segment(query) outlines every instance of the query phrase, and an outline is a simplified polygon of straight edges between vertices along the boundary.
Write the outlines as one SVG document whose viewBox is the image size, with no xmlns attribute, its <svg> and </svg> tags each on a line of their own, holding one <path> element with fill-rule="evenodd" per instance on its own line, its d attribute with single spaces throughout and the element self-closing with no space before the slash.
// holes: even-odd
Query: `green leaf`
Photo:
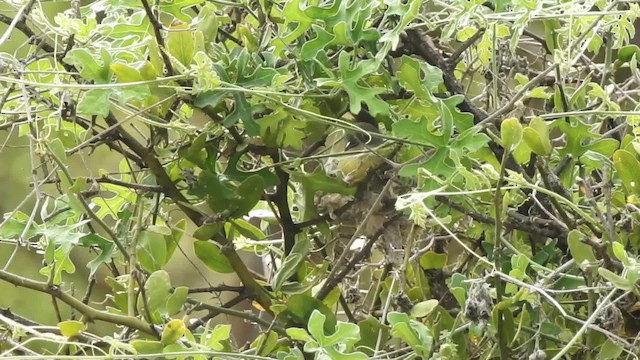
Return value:
<svg viewBox="0 0 640 360">
<path fill-rule="evenodd" d="M 379 40 L 382 44 L 387 42 L 391 44 L 391 49 L 395 50 L 399 42 L 402 33 L 409 24 L 419 15 L 420 9 L 423 2 L 419 0 L 410 0 L 406 1 L 398 0 L 388 0 L 384 2 L 388 7 L 384 15 L 388 17 L 396 16 L 400 20 L 395 27 L 383 35 Z"/>
<path fill-rule="evenodd" d="M 636 45 L 632 44 L 630 45 L 626 45 L 619 49 L 617 55 L 619 60 L 624 63 L 625 62 L 631 61 L 634 55 L 635 55 L 636 59 L 640 59 L 640 48 Z"/>
<path fill-rule="evenodd" d="M 295 294 L 287 298 L 286 309 L 282 314 L 294 320 L 298 323 L 307 324 L 314 310 L 318 310 L 327 317 L 324 324 L 324 330 L 330 333 L 334 332 L 337 321 L 331 309 L 321 301 L 313 297 L 306 294 Z"/>
<path fill-rule="evenodd" d="M 236 231 L 246 238 L 258 241 L 263 240 L 267 237 L 262 230 L 248 222 L 241 219 L 235 219 L 230 222 L 234 231 Z"/>
<path fill-rule="evenodd" d="M 608 339 L 601 345 L 599 353 L 597 357 L 598 360 L 608 360 L 619 359 L 620 356 L 624 348 L 615 342 L 610 339 Z"/>
<path fill-rule="evenodd" d="M 104 117 L 108 115 L 110 111 L 110 107 L 109 98 L 113 90 L 107 89 L 92 89 L 83 94 L 78 104 L 77 111 L 78 113 L 86 115 L 98 115 Z"/>
<path fill-rule="evenodd" d="M 340 194 L 346 196 L 354 196 L 357 190 L 357 186 L 348 186 L 340 181 L 336 181 L 336 179 L 327 175 L 322 169 L 318 169 L 311 173 L 302 174 L 294 171 L 291 175 L 292 180 L 302 185 L 302 220 L 306 221 L 319 216 L 317 210 L 315 202 L 315 194 L 319 192 Z"/>
<path fill-rule="evenodd" d="M 134 340 L 130 342 L 138 354 L 158 354 L 162 353 L 164 347 L 163 343 L 159 341 L 139 340 Z"/>
<path fill-rule="evenodd" d="M 64 164 L 67 164 L 67 157 L 64 146 L 61 140 L 56 138 L 51 140 L 48 145 L 48 148 L 57 159 Z"/>
<path fill-rule="evenodd" d="M 173 319 L 167 323 L 164 328 L 161 337 L 161 341 L 164 346 L 176 343 L 185 333 L 187 329 L 184 321 L 177 319 Z"/>
<path fill-rule="evenodd" d="M 235 209 L 231 216 L 238 217 L 245 215 L 254 208 L 263 195 L 264 189 L 264 183 L 263 178 L 259 175 L 252 175 L 243 181 L 238 187 L 236 191 L 236 196 L 234 200 L 234 205 Z"/>
<path fill-rule="evenodd" d="M 207 241 L 194 241 L 194 250 L 197 257 L 211 270 L 220 273 L 232 273 L 235 271 L 227 259 L 221 252 L 219 247 L 214 243 Z"/>
<path fill-rule="evenodd" d="M 199 135 L 192 141 L 188 147 L 179 150 L 179 155 L 202 168 L 206 168 L 205 167 L 204 163 L 207 157 L 207 152 L 205 148 L 207 144 L 208 133 L 204 132 Z"/>
<path fill-rule="evenodd" d="M 619 142 L 614 139 L 603 139 L 601 140 L 597 140 L 586 146 L 583 153 L 590 151 L 603 155 L 607 157 L 611 156 L 619 147 Z"/>
<path fill-rule="evenodd" d="M 185 23 L 173 23 L 169 28 L 167 39 L 167 49 L 169 53 L 179 61 L 183 66 L 187 66 L 191 64 L 193 60 L 195 52 L 193 35 L 189 29 L 189 25 Z"/>
<path fill-rule="evenodd" d="M 100 84 L 106 84 L 111 82 L 112 72 L 110 67 L 111 61 L 111 55 L 107 49 L 101 49 L 102 64 L 100 64 L 88 50 L 84 48 L 80 48 L 76 47 L 68 52 L 62 61 L 74 66 L 78 69 L 81 76 L 85 79 L 93 81 Z"/>
<path fill-rule="evenodd" d="M 203 32 L 204 38 L 208 43 L 217 41 L 217 37 L 218 31 L 219 26 L 217 16 L 215 12 L 216 6 L 212 3 L 207 3 L 200 8 L 197 19 L 197 29 Z"/>
<path fill-rule="evenodd" d="M 411 310 L 411 316 L 415 318 L 422 318 L 428 316 L 438 305 L 440 301 L 433 299 L 420 302 L 414 305 Z"/>
<path fill-rule="evenodd" d="M 567 239 L 568 244 L 571 254 L 575 260 L 575 263 L 579 265 L 585 261 L 587 261 L 591 263 L 595 263 L 596 259 L 593 253 L 592 247 L 582 242 L 586 235 L 575 229 L 569 232 Z"/>
<path fill-rule="evenodd" d="M 351 66 L 352 61 L 350 53 L 346 52 L 340 52 L 339 59 L 340 81 L 334 84 L 342 86 L 349 96 L 350 102 L 350 111 L 354 114 L 360 113 L 363 103 L 367 104 L 369 111 L 373 116 L 382 115 L 387 115 L 389 112 L 388 104 L 376 96 L 387 91 L 381 88 L 372 88 L 364 84 L 363 77 L 376 71 L 378 66 L 374 60 L 364 60 L 358 61 L 354 67 Z M 330 84 L 331 82 L 321 79 L 317 79 L 319 85 Z"/>
<path fill-rule="evenodd" d="M 393 337 L 399 338 L 406 342 L 416 353 L 419 356 L 428 358 L 431 352 L 431 348 L 433 343 L 433 337 L 428 327 L 421 323 L 410 319 L 406 313 L 390 312 L 387 316 L 389 323 L 392 327 L 391 333 Z"/>
<path fill-rule="evenodd" d="M 221 91 L 214 90 L 210 91 L 207 91 L 197 94 L 193 105 L 199 108 L 204 108 L 208 106 L 214 107 L 218 105 L 229 93 L 226 91 Z"/>
<path fill-rule="evenodd" d="M 165 270 L 160 270 L 152 273 L 145 284 L 145 292 L 147 299 L 146 304 L 150 313 L 153 313 L 157 311 L 163 312 L 166 308 L 166 301 L 170 294 L 171 287 L 170 276 Z"/>
<path fill-rule="evenodd" d="M 261 356 L 266 356 L 273 352 L 278 346 L 277 342 L 279 338 L 278 334 L 275 332 L 267 332 L 265 335 L 265 333 L 258 335 L 254 341 L 250 344 L 250 349 L 255 349 L 261 351 L 256 355 Z"/>
<path fill-rule="evenodd" d="M 275 275 L 272 282 L 274 291 L 279 291 L 284 283 L 288 279 L 295 274 L 300 265 L 302 264 L 311 250 L 311 241 L 305 236 L 303 237 L 297 237 L 296 242 L 290 254 L 287 256 Z"/>
<path fill-rule="evenodd" d="M 60 322 L 59 321 L 58 326 L 62 335 L 66 337 L 73 337 L 78 335 L 86 329 L 86 325 L 79 321 L 71 320 Z"/>
<path fill-rule="evenodd" d="M 184 234 L 186 229 L 187 224 L 186 219 L 179 219 L 176 223 L 170 230 L 170 235 L 164 236 L 165 240 L 166 248 L 166 252 L 165 261 L 169 262 L 173 254 Z"/>
<path fill-rule="evenodd" d="M 171 295 L 167 298 L 166 307 L 166 311 L 168 316 L 173 316 L 181 311 L 183 306 L 187 300 L 189 287 L 182 287 L 176 287 Z"/>
<path fill-rule="evenodd" d="M 421 256 L 419 261 L 421 266 L 424 270 L 435 269 L 442 269 L 446 265 L 448 257 L 446 253 L 438 253 L 430 251 L 425 253 L 425 254 Z"/>
<path fill-rule="evenodd" d="M 361 340 L 355 345 L 359 348 L 366 347 L 366 348 L 375 349 L 377 339 L 380 334 L 383 339 L 387 339 L 389 335 L 390 328 L 384 324 L 383 324 L 376 318 L 370 315 L 366 319 L 358 322 L 358 325 L 360 329 L 360 334 Z"/>
<path fill-rule="evenodd" d="M 29 216 L 20 211 L 16 211 L 11 217 L 5 219 L 2 224 L 0 228 L 0 237 L 5 238 L 12 239 L 16 239 L 24 233 L 25 235 L 25 240 L 29 240 L 38 234 L 38 224 L 32 224 L 26 232 L 25 231 L 26 226 L 28 222 Z"/>
<path fill-rule="evenodd" d="M 579 157 L 587 151 L 590 150 L 609 156 L 618 148 L 617 140 L 611 139 L 596 140 L 590 144 L 589 139 L 597 139 L 601 138 L 599 130 L 596 126 L 584 123 L 578 119 L 572 119 L 571 123 L 564 121 L 557 121 L 558 127 L 566 136 L 566 146 L 558 151 L 562 157 L 570 154 L 575 157 Z M 593 87 L 589 93 L 598 93 Z M 603 90 L 603 96 L 607 97 Z M 596 89 L 600 89 L 598 85 Z"/>
<path fill-rule="evenodd" d="M 612 249 L 612 250 L 614 254 L 626 267 L 630 266 L 630 263 L 629 258 L 625 250 L 623 245 L 620 243 L 615 241 L 611 243 Z"/>
<path fill-rule="evenodd" d="M 544 120 L 538 117 L 534 117 L 531 121 L 528 127 L 523 130 L 523 138 L 531 150 L 538 155 L 545 156 L 551 153 L 552 146 L 549 137 L 549 130 L 548 126 Z"/>
<path fill-rule="evenodd" d="M 623 278 L 607 269 L 602 267 L 598 269 L 598 273 L 606 280 L 610 282 L 617 288 L 621 290 L 630 291 L 634 288 L 634 284 L 629 282 L 627 279 Z"/>
<path fill-rule="evenodd" d="M 233 153 L 229 159 L 227 167 L 225 170 L 224 175 L 230 179 L 241 182 L 250 177 L 254 175 L 259 175 L 263 179 L 265 187 L 269 187 L 278 185 L 280 181 L 278 177 L 272 172 L 265 168 L 255 171 L 247 171 L 241 170 L 238 164 L 244 154 L 241 152 Z"/>
<path fill-rule="evenodd" d="M 547 48 L 552 54 L 556 48 L 556 42 L 557 30 L 561 29 L 562 27 L 559 19 L 552 19 L 550 20 L 543 20 L 545 31 L 545 39 Z"/>
<path fill-rule="evenodd" d="M 120 83 L 134 82 L 143 81 L 144 79 L 138 70 L 131 67 L 126 64 L 120 63 L 115 63 L 110 65 L 110 67 Z"/>
<path fill-rule="evenodd" d="M 625 150 L 617 150 L 613 155 L 613 160 L 618 176 L 621 180 L 624 186 L 628 192 L 636 195 L 640 194 L 640 162 L 629 152 Z"/>
<path fill-rule="evenodd" d="M 90 270 L 90 277 L 94 275 L 99 267 L 103 264 L 110 262 L 115 251 L 116 245 L 111 241 L 106 239 L 98 234 L 92 233 L 84 236 L 80 239 L 82 246 L 95 248 L 96 247 L 100 249 L 100 254 L 94 258 L 94 259 L 87 263 L 87 266 Z"/>
<path fill-rule="evenodd" d="M 223 123 L 225 127 L 230 127 L 241 121 L 250 136 L 259 136 L 259 126 L 253 117 L 253 114 L 251 106 L 245 94 L 240 92 L 236 92 L 233 94 L 234 102 L 234 110 L 225 118 Z"/>
<path fill-rule="evenodd" d="M 314 310 L 309 318 L 308 327 L 309 333 L 317 342 L 307 342 L 304 347 L 305 351 L 312 352 L 322 349 L 331 359 L 343 360 L 360 359 L 364 360 L 369 358 L 366 354 L 359 352 L 351 352 L 353 345 L 360 339 L 359 328 L 356 324 L 342 322 L 338 322 L 336 326 L 335 332 L 329 335 L 325 335 L 325 320 L 328 318 L 318 310 Z"/>
<path fill-rule="evenodd" d="M 423 117 L 416 121 L 407 119 L 405 120 L 400 120 L 393 124 L 393 131 L 396 136 L 402 138 L 428 145 L 439 147 L 444 147 L 449 145 L 442 134 L 438 134 L 433 131 L 430 122 L 427 118 Z"/>
<path fill-rule="evenodd" d="M 301 150 L 304 143 L 304 138 L 309 135 L 305 133 L 308 123 L 307 121 L 301 120 L 282 109 L 262 117 L 259 122 L 260 130 L 260 136 L 266 145 L 274 148 L 291 147 L 295 149 Z"/>
<path fill-rule="evenodd" d="M 311 336 L 308 333 L 305 329 L 290 327 L 292 328 L 287 328 L 286 331 L 287 335 L 291 337 L 294 340 L 302 341 L 306 341 L 307 342 L 312 340 Z"/>
<path fill-rule="evenodd" d="M 147 271 L 152 272 L 157 271 L 163 268 L 167 261 L 167 246 L 163 235 L 158 233 L 144 230 L 139 233 L 137 252 L 137 257 L 142 267 Z"/>
<path fill-rule="evenodd" d="M 523 133 L 523 128 L 518 119 L 513 117 L 507 119 L 502 122 L 501 127 L 501 135 L 504 148 L 512 151 L 519 144 L 522 139 Z"/>
<path fill-rule="evenodd" d="M 227 350 L 227 342 L 229 341 L 231 333 L 231 326 L 228 324 L 218 324 L 213 330 L 209 336 L 207 342 L 207 346 L 215 351 L 223 351 Z"/>
<path fill-rule="evenodd" d="M 223 229 L 224 225 L 223 223 L 211 223 L 209 224 L 204 224 L 194 231 L 193 235 L 194 239 L 206 241 L 211 239 Z"/>
<path fill-rule="evenodd" d="M 215 212 L 220 213 L 231 208 L 234 198 L 235 192 L 231 184 L 227 180 L 223 183 L 217 175 L 207 170 L 202 170 L 198 178 L 198 185 L 207 195 L 207 205 Z"/>
<path fill-rule="evenodd" d="M 315 37 L 304 43 L 301 49 L 301 58 L 304 60 L 311 60 L 313 59 L 330 44 L 336 40 L 336 35 L 324 29 L 326 28 L 313 24 L 312 29 L 315 34 Z"/>
<path fill-rule="evenodd" d="M 443 75 L 440 69 L 427 63 L 419 61 L 409 56 L 403 56 L 401 60 L 400 70 L 397 73 L 398 80 L 402 86 L 411 91 L 419 98 L 431 101 L 433 100 L 432 92 L 436 91 L 443 82 Z"/>
</svg>

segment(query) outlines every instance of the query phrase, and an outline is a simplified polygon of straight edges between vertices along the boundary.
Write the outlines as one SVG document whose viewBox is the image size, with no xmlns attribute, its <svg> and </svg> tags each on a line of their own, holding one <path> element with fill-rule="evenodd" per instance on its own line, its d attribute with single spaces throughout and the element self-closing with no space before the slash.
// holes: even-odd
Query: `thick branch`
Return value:
<svg viewBox="0 0 640 360">
<path fill-rule="evenodd" d="M 0 270 L 0 279 L 19 287 L 23 287 L 43 293 L 48 294 L 55 298 L 59 299 L 91 320 L 98 320 L 128 327 L 135 329 L 153 336 L 157 336 L 152 325 L 146 323 L 138 318 L 111 313 L 104 311 L 100 311 L 85 304 L 81 301 L 64 292 L 60 287 L 51 285 L 45 282 L 41 282 L 22 277 L 7 271 Z"/>
<path fill-rule="evenodd" d="M 122 140 L 133 152 L 140 156 L 155 177 L 158 184 L 163 190 L 164 194 L 172 199 L 176 204 L 191 220 L 195 225 L 200 226 L 205 223 L 205 217 L 190 206 L 187 200 L 177 188 L 153 152 L 140 143 L 130 134 L 117 125 L 118 123 L 113 114 L 109 114 L 105 119 L 108 125 L 114 127 Z M 226 239 L 225 235 L 221 233 L 216 235 L 214 240 L 218 243 L 223 246 L 223 253 L 244 285 L 248 288 L 250 295 L 255 297 L 255 298 L 265 310 L 270 312 L 271 299 L 265 289 L 259 285 L 236 251 L 232 244 Z"/>
</svg>

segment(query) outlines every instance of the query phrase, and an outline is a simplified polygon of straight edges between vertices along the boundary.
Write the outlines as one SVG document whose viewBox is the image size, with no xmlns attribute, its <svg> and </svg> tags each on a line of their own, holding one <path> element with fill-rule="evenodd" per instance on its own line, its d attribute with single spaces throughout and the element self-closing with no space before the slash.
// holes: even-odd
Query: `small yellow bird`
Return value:
<svg viewBox="0 0 640 360">
<path fill-rule="evenodd" d="M 390 144 L 385 142 L 379 137 L 371 136 L 371 134 L 379 134 L 379 130 L 374 126 L 368 123 L 355 123 L 355 125 L 364 131 L 347 134 L 344 129 L 338 129 L 330 134 L 325 142 L 326 146 L 331 154 L 336 154 L 336 157 L 332 157 L 327 160 L 325 164 L 325 170 L 329 175 L 336 176 L 344 181 L 347 185 L 354 185 L 364 180 L 370 171 L 380 166 L 385 162 L 385 158 L 393 152 L 393 148 Z"/>
</svg>

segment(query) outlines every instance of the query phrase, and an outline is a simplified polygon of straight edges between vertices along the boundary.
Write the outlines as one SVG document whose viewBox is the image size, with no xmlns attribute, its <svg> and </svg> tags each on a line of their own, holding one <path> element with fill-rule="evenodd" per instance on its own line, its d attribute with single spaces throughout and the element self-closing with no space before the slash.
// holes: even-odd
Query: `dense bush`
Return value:
<svg viewBox="0 0 640 360">
<path fill-rule="evenodd" d="M 640 305 L 638 250 L 640 246 L 640 154 L 638 97 L 640 48 L 632 44 L 640 8 L 634 1 L 564 1 L 276 0 L 71 1 L 67 11 L 48 14 L 45 1 L 4 1 L 14 12 L 0 17 L 7 30 L 0 39 L 0 117 L 7 144 L 25 144 L 31 175 L 26 201 L 4 215 L 0 231 L 7 260 L 0 272 L 1 281 L 48 295 L 58 325 L 34 323 L 27 314 L 0 308 L 1 355 L 15 357 L 58 356 L 129 358 L 366 359 L 370 358 L 477 359 L 633 359 L 639 351 Z M 15 265 L 14 254 L 27 247 L 42 261 L 39 279 Z M 212 286 L 204 289 L 177 282 L 168 261 L 179 261 L 182 276 L 208 278 Z M 213 322 L 221 316 L 244 319 L 257 333 L 247 345 L 235 339 L 252 329 Z M 83 289 L 71 284 L 71 274 L 85 270 L 90 284 Z M 234 274 L 241 286 L 215 282 L 214 274 Z M 201 294 L 233 293 L 235 297 L 224 303 Z M 7 40 L 26 35 L 27 42 L 9 50 Z M 82 264 L 75 255 L 90 250 L 91 259 Z M 94 286 L 108 287 L 106 298 L 93 292 Z M 115 325 L 115 331 L 104 337 L 103 324 Z M 264 270 L 251 264 L 261 258 Z M 251 303 L 251 311 L 236 308 Z"/>
</svg>

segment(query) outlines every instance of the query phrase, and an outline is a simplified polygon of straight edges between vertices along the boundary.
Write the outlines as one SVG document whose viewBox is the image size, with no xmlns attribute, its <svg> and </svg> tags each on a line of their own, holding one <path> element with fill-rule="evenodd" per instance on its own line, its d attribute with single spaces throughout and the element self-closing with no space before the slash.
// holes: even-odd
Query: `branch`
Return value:
<svg viewBox="0 0 640 360">
<path fill-rule="evenodd" d="M 328 276 L 322 289 L 317 293 L 316 298 L 323 300 L 351 271 L 357 265 L 367 256 L 370 254 L 373 246 L 377 240 L 384 232 L 388 226 L 403 215 L 400 213 L 396 213 L 392 217 L 385 221 L 379 230 L 369 238 L 363 247 L 351 260 L 344 268 L 344 269 L 334 276 Z"/>
<path fill-rule="evenodd" d="M 282 229 L 285 251 L 285 256 L 290 254 L 294 246 L 296 234 L 298 233 L 299 229 L 294 222 L 289 207 L 288 196 L 289 174 L 281 169 L 280 167 L 276 167 L 275 171 L 280 181 L 272 198 L 273 201 L 278 208 L 279 212 L 278 218 Z M 275 162 L 280 161 L 279 157 L 274 159 Z"/>
<path fill-rule="evenodd" d="M 509 218 L 505 224 L 506 227 L 549 238 L 565 237 L 567 233 L 566 229 L 562 226 L 553 221 L 545 219 L 528 217 L 520 214 L 514 211 L 508 211 Z M 496 220 L 487 215 L 482 214 L 466 208 L 462 205 L 454 202 L 443 196 L 436 196 L 435 199 L 439 202 L 449 207 L 470 217 L 474 220 L 482 223 L 494 225 Z"/>
<path fill-rule="evenodd" d="M 107 183 L 125 187 L 130 189 L 139 190 L 147 192 L 162 192 L 163 188 L 159 186 L 155 185 L 148 185 L 136 183 L 131 183 L 122 181 L 115 179 L 109 178 L 105 175 L 101 176 L 103 177 L 97 178 L 87 178 L 86 181 L 90 183 L 94 181 L 98 183 Z"/>
<path fill-rule="evenodd" d="M 323 300 L 331 291 L 336 284 L 344 278 L 349 272 L 337 274 L 345 262 L 347 261 L 348 251 L 344 251 L 338 258 L 326 279 L 325 283 L 316 295 L 318 299 Z M 395 179 L 395 176 L 388 180 L 384 187 L 380 192 L 364 217 L 356 229 L 348 243 L 346 244 L 345 249 L 349 249 L 357 238 L 359 238 L 363 233 L 365 227 L 371 218 L 374 212 L 378 207 L 384 197 L 390 189 L 392 184 Z M 376 234 L 378 235 L 373 237 L 374 239 L 382 234 L 382 230 L 384 230 L 386 226 L 382 226 L 380 230 Z"/>
<path fill-rule="evenodd" d="M 245 300 L 246 300 L 246 296 L 241 293 L 221 306 L 222 307 L 216 307 L 218 310 L 208 309 L 210 311 L 204 316 L 189 324 L 189 330 L 192 331 L 203 325 L 208 321 L 212 319 L 221 314 L 220 308 L 225 309 L 229 309 Z"/>
<path fill-rule="evenodd" d="M 450 56 L 446 61 L 450 68 L 454 68 L 457 63 L 458 63 L 459 59 L 464 52 L 484 34 L 486 29 L 482 28 L 476 31 L 476 33 L 469 38 L 457 49 Z"/>
<path fill-rule="evenodd" d="M 246 290 L 244 286 L 233 286 L 222 284 L 221 285 L 202 288 L 191 288 L 188 290 L 188 294 L 203 293 L 233 292 L 240 293 Z"/>
<path fill-rule="evenodd" d="M 110 313 L 105 311 L 101 311 L 93 308 L 87 305 L 63 291 L 59 286 L 51 285 L 45 282 L 41 282 L 32 280 L 0 269 L 0 279 L 19 287 L 26 288 L 50 295 L 53 297 L 62 301 L 85 316 L 88 320 L 96 320 L 103 321 L 135 329 L 155 337 L 157 336 L 152 325 L 145 322 L 137 318 L 133 317 Z"/>
<path fill-rule="evenodd" d="M 99 140 L 108 147 L 112 150 L 120 153 L 135 163 L 138 167 L 144 167 L 143 161 L 137 155 L 123 149 L 119 146 L 112 142 L 108 140 L 110 133 L 101 133 L 94 129 L 91 125 L 86 123 L 87 120 L 81 119 L 77 116 L 74 123 L 77 124 L 86 130 L 91 131 L 91 137 L 96 139 L 96 141 L 88 143 L 88 145 L 96 146 L 99 144 Z M 68 150 L 66 154 L 71 155 L 78 151 L 84 147 L 75 147 L 75 148 Z M 121 140 L 116 133 L 114 135 L 114 140 Z M 63 119 L 69 121 L 71 119 Z"/>
<path fill-rule="evenodd" d="M 451 95 L 463 95 L 463 101 L 457 106 L 461 111 L 471 113 L 474 118 L 474 124 L 487 123 L 486 119 L 490 116 L 466 98 L 465 93 L 455 77 L 454 72 L 449 63 L 438 51 L 438 49 L 429 36 L 424 36 L 414 29 L 408 30 L 404 39 L 405 44 L 410 52 L 419 56 L 428 63 L 441 69 L 443 74 L 443 81 L 447 89 Z M 522 174 L 526 174 L 522 168 L 510 154 L 507 163 L 507 168 Z M 489 146 L 497 159 L 502 159 L 504 149 L 494 141 L 490 141 Z M 490 122 L 488 127 L 495 127 Z"/>
<path fill-rule="evenodd" d="M 205 216 L 190 206 L 188 201 L 177 188 L 154 153 L 139 142 L 130 134 L 118 126 L 118 122 L 111 112 L 105 119 L 105 120 L 119 135 L 123 142 L 135 153 L 142 159 L 156 179 L 164 194 L 172 199 L 175 203 L 191 220 L 195 225 L 200 226 L 205 223 Z M 267 312 L 271 312 L 271 299 L 265 289 L 258 283 L 225 235 L 223 232 L 214 235 L 214 240 L 222 246 L 222 253 L 230 263 L 238 277 L 247 288 L 249 292 Z"/>
<path fill-rule="evenodd" d="M 164 40 L 161 33 L 162 26 L 153 12 L 147 0 L 141 0 L 143 6 L 151 24 L 154 31 L 155 38 L 158 45 L 160 54 L 164 62 L 165 66 L 167 70 L 167 75 L 170 76 L 174 75 L 174 70 L 171 61 L 165 52 L 165 45 Z"/>
<path fill-rule="evenodd" d="M 419 56 L 428 63 L 441 69 L 443 73 L 443 79 L 446 89 L 453 95 L 465 95 L 463 88 L 458 83 L 452 69 L 449 65 L 448 61 L 439 53 L 436 46 L 429 36 L 424 36 L 414 29 L 409 29 L 406 34 L 405 44 L 409 45 L 409 50 L 413 53 Z M 471 113 L 474 117 L 474 123 L 478 123 L 488 117 L 487 113 L 477 107 L 465 97 L 459 107 L 462 111 Z"/>
<path fill-rule="evenodd" d="M 258 324 L 263 326 L 267 328 L 271 326 L 271 322 L 261 318 L 257 316 L 251 312 L 247 311 L 242 311 L 225 308 L 208 304 L 202 303 L 196 300 L 192 299 L 187 299 L 187 302 L 191 304 L 196 305 L 195 310 L 199 310 L 203 309 L 213 311 L 247 320 Z M 287 336 L 283 328 L 279 326 L 276 326 L 272 329 L 281 335 Z"/>
</svg>

